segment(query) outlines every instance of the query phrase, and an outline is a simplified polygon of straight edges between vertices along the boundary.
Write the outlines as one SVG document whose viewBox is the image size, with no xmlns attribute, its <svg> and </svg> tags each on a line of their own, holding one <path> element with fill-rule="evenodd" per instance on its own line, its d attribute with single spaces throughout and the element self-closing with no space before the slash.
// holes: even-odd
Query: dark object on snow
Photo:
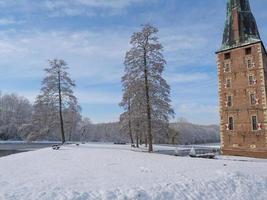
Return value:
<svg viewBox="0 0 267 200">
<path fill-rule="evenodd" d="M 215 154 L 213 153 L 206 153 L 208 154 L 203 154 L 189 155 L 190 157 L 195 158 L 201 158 L 214 159 L 215 158 Z"/>
<path fill-rule="evenodd" d="M 135 144 L 131 144 L 131 147 L 134 148 L 137 146 Z"/>
<path fill-rule="evenodd" d="M 54 145 L 52 146 L 53 150 L 59 150 L 61 145 Z"/>
<path fill-rule="evenodd" d="M 76 146 L 79 146 L 81 144 L 76 143 Z"/>
<path fill-rule="evenodd" d="M 126 142 L 120 142 L 122 141 L 118 142 L 114 142 L 114 144 L 119 145 L 126 145 Z"/>
</svg>

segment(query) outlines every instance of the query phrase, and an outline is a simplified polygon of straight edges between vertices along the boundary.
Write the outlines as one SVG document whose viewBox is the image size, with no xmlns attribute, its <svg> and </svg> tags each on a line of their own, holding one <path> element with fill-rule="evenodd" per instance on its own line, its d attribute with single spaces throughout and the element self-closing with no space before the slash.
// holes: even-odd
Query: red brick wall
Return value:
<svg viewBox="0 0 267 200">
<path fill-rule="evenodd" d="M 218 53 L 217 57 L 219 84 L 220 110 L 221 128 L 220 126 L 221 136 L 222 150 L 224 154 L 234 155 L 234 152 L 238 152 L 241 151 L 243 156 L 262 157 L 263 154 L 267 158 L 267 109 L 266 102 L 267 68 L 266 64 L 267 60 L 265 52 L 261 42 L 241 47 Z M 252 131 L 252 123 L 251 116 L 256 115 L 258 122 L 262 130 Z M 234 131 L 227 130 L 228 119 L 231 115 L 234 119 Z M 257 105 L 251 105 L 250 100 L 250 94 L 255 93 L 258 103 Z M 231 108 L 226 106 L 227 96 L 231 95 L 233 100 Z M 249 85 L 248 76 L 253 75 L 256 81 L 254 85 Z M 254 66 L 249 70 L 247 66 L 247 59 L 252 57 L 252 62 Z M 228 61 L 230 64 L 231 72 L 224 72 L 224 66 Z M 231 88 L 225 88 L 226 79 L 231 79 Z M 251 48 L 251 55 L 246 55 L 246 48 Z M 225 53 L 230 53 L 230 59 L 225 60 Z M 266 152 L 265 154 L 261 152 Z"/>
</svg>

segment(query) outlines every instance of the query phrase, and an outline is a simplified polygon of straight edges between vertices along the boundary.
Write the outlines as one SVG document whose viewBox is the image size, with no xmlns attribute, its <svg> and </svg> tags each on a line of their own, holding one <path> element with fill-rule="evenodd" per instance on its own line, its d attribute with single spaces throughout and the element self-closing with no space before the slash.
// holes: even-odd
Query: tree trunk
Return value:
<svg viewBox="0 0 267 200">
<path fill-rule="evenodd" d="M 85 127 L 82 132 L 82 135 L 81 142 L 85 142 L 86 141 L 85 134 L 86 130 L 85 129 Z"/>
<path fill-rule="evenodd" d="M 65 142 L 64 124 L 62 112 L 62 101 L 61 86 L 61 80 L 60 69 L 58 72 L 58 84 L 59 100 L 59 108 L 60 122 L 61 130 L 62 144 L 66 143 Z"/>
<path fill-rule="evenodd" d="M 136 138 L 136 147 L 139 148 L 139 138 L 137 133 Z"/>
<path fill-rule="evenodd" d="M 68 141 L 71 141 L 71 134 L 72 134 L 70 130 Z"/>
<path fill-rule="evenodd" d="M 143 141 L 144 137 L 143 139 L 143 133 L 141 129 L 139 129 L 140 131 L 140 141 L 139 139 L 140 143 L 139 141 L 140 145 L 143 145 Z"/>
<path fill-rule="evenodd" d="M 73 131 L 74 127 L 73 128 L 74 121 L 73 116 L 72 116 L 71 129 L 70 127 L 69 137 L 68 141 L 71 141 L 72 137 L 72 133 L 74 130 Z"/>
<path fill-rule="evenodd" d="M 129 133 L 132 146 L 134 143 L 134 141 L 132 133 L 131 118 L 131 113 L 130 115 L 131 109 L 130 100 L 128 103 L 129 120 Z"/>
<path fill-rule="evenodd" d="M 147 62 L 146 53 L 146 48 L 144 48 L 144 66 L 145 84 L 146 102 L 147 120 L 147 126 L 148 124 L 147 134 L 149 147 L 148 150 L 149 152 L 153 152 L 153 138 L 152 133 L 151 116 L 150 98 L 149 93 L 148 76 Z"/>
<path fill-rule="evenodd" d="M 131 143 L 132 144 L 134 144 L 134 142 L 131 128 L 131 121 L 129 119 L 129 132 Z"/>
</svg>

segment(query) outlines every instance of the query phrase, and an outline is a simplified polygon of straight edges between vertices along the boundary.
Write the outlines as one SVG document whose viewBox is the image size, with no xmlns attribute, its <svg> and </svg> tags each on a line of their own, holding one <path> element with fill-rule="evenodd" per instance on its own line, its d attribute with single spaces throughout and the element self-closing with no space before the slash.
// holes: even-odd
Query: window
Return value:
<svg viewBox="0 0 267 200">
<path fill-rule="evenodd" d="M 247 58 L 246 62 L 248 70 L 249 69 L 250 69 L 254 67 L 254 62 L 253 64 L 252 58 Z"/>
<path fill-rule="evenodd" d="M 257 131 L 258 129 L 258 127 L 257 116 L 252 116 L 252 129 L 253 131 Z"/>
<path fill-rule="evenodd" d="M 229 125 L 228 123 L 229 129 L 230 131 L 234 130 L 234 121 L 233 117 L 229 117 L 228 120 Z"/>
<path fill-rule="evenodd" d="M 251 105 L 255 105 L 257 101 L 256 96 L 256 95 L 252 93 L 251 95 L 250 93 L 250 101 Z"/>
<path fill-rule="evenodd" d="M 226 88 L 231 88 L 231 79 L 226 79 Z"/>
<path fill-rule="evenodd" d="M 246 48 L 245 50 L 245 54 L 248 55 L 250 55 L 252 52 L 251 46 L 250 48 Z"/>
<path fill-rule="evenodd" d="M 231 54 L 229 53 L 225 53 L 224 56 L 225 61 L 226 60 L 231 58 Z"/>
<path fill-rule="evenodd" d="M 227 107 L 231 107 L 232 105 L 232 96 L 228 95 L 230 96 L 227 96 Z"/>
<path fill-rule="evenodd" d="M 256 80 L 255 80 L 253 75 L 249 75 L 249 84 L 250 86 L 256 84 Z"/>
<path fill-rule="evenodd" d="M 225 62 L 224 65 L 224 72 L 230 72 L 230 63 L 229 62 Z"/>
</svg>

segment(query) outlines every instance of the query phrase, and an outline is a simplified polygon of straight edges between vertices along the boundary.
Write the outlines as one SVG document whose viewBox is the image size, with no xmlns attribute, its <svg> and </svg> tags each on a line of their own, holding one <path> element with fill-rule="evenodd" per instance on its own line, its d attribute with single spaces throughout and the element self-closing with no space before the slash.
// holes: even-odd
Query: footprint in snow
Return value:
<svg viewBox="0 0 267 200">
<path fill-rule="evenodd" d="M 150 170 L 149 169 L 144 167 L 140 167 L 140 171 L 143 173 L 148 173 L 152 171 Z"/>
<path fill-rule="evenodd" d="M 109 163 L 108 166 L 113 166 L 118 165 L 118 163 Z"/>
</svg>

